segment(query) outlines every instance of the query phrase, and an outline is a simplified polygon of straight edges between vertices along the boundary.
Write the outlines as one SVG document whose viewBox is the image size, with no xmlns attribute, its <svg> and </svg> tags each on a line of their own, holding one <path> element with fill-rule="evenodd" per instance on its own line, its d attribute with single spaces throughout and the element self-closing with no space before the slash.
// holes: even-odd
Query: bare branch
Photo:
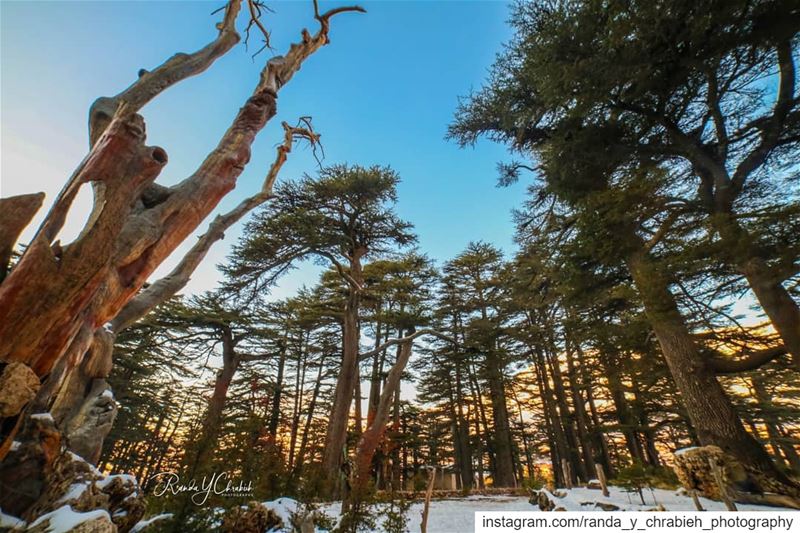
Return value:
<svg viewBox="0 0 800 533">
<path fill-rule="evenodd" d="M 431 335 L 451 343 L 457 344 L 457 340 L 446 335 L 436 330 L 430 329 L 421 329 L 405 337 L 392 339 L 369 351 L 359 354 L 359 361 L 364 361 L 385 350 L 394 345 L 408 343 L 421 336 L 426 335 Z"/>
<path fill-rule="evenodd" d="M 320 136 L 312 130 L 310 119 L 303 116 L 295 127 L 283 121 L 284 140 L 277 148 L 276 157 L 267 173 L 260 191 L 256 194 L 244 200 L 228 213 L 219 215 L 213 220 L 208 229 L 168 275 L 151 284 L 125 305 L 111 323 L 114 332 L 118 333 L 135 323 L 157 306 L 173 296 L 186 286 L 195 270 L 206 256 L 213 244 L 223 239 L 225 231 L 251 211 L 271 198 L 275 181 L 291 150 L 295 141 L 305 139 L 313 146 L 318 145 Z"/>
<path fill-rule="evenodd" d="M 241 6 L 241 0 L 230 0 L 225 7 L 223 20 L 216 25 L 219 33 L 216 39 L 201 49 L 191 54 L 181 53 L 176 54 L 152 71 L 141 70 L 139 79 L 126 89 L 115 96 L 98 98 L 91 106 L 89 116 L 89 125 L 90 145 L 94 145 L 111 120 L 121 102 L 126 102 L 131 113 L 135 113 L 156 96 L 171 86 L 189 77 L 202 73 L 217 59 L 227 53 L 240 39 L 235 27 L 235 23 Z"/>
<path fill-rule="evenodd" d="M 0 212 L 3 216 L 0 220 L 0 282 L 5 277 L 14 247 L 20 234 L 29 223 L 41 206 L 44 199 L 44 193 L 35 193 L 4 198 L 0 198 Z"/>
<path fill-rule="evenodd" d="M 253 54 L 253 58 L 266 48 L 272 50 L 270 43 L 271 35 L 269 31 L 265 28 L 260 19 L 262 14 L 260 10 L 265 9 L 272 11 L 264 4 L 259 0 L 247 0 L 250 16 L 250 20 L 245 31 L 245 45 L 248 45 L 251 27 L 254 25 L 260 30 L 264 38 L 263 45 L 260 49 Z"/>
</svg>

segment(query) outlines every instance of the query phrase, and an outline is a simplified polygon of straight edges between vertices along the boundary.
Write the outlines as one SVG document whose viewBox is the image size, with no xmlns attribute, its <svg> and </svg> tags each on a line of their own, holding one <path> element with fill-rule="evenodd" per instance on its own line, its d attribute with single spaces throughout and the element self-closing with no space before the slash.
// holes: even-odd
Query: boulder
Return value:
<svg viewBox="0 0 800 533">
<path fill-rule="evenodd" d="M 602 486 L 599 480 L 595 479 L 592 479 L 587 483 L 586 487 L 587 489 L 596 490 L 602 490 Z"/>
<path fill-rule="evenodd" d="M 0 418 L 8 418 L 17 415 L 27 403 L 33 399 L 40 387 L 40 383 L 39 379 L 33 370 L 22 362 L 11 362 L 5 366 L 0 374 Z"/>
<path fill-rule="evenodd" d="M 548 491 L 544 490 L 540 490 L 538 491 L 533 491 L 529 500 L 530 503 L 538 506 L 541 511 L 550 511 L 554 510 L 556 506 L 554 502 L 550 497 Z"/>
</svg>

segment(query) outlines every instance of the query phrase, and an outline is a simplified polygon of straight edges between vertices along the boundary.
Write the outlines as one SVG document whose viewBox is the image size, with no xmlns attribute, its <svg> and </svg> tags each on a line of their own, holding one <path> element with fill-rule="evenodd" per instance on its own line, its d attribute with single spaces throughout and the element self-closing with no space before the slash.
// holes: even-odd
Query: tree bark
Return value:
<svg viewBox="0 0 800 533">
<path fill-rule="evenodd" d="M 510 430 L 508 410 L 506 400 L 502 365 L 498 352 L 487 353 L 487 363 L 488 380 L 491 400 L 494 429 L 493 435 L 495 458 L 495 469 L 493 479 L 493 485 L 497 487 L 515 487 L 515 475 L 513 461 L 513 447 Z"/>
<path fill-rule="evenodd" d="M 45 197 L 44 193 L 35 193 L 5 198 L 0 198 L 0 212 L 2 216 L 0 220 L 0 283 L 5 278 L 14 249 L 20 234 L 30 222 L 40 208 Z"/>
<path fill-rule="evenodd" d="M 660 344 L 666 361 L 690 418 L 702 444 L 718 446 L 736 458 L 746 467 L 762 473 L 775 481 L 786 494 L 795 496 L 800 492 L 800 488 L 777 469 L 764 448 L 745 429 L 739 416 L 713 372 L 705 363 L 678 309 L 674 296 L 669 290 L 669 279 L 657 266 L 642 247 L 627 257 L 628 267 L 644 304 L 646 314 Z"/>
<path fill-rule="evenodd" d="M 400 386 L 401 379 L 412 353 L 413 340 L 400 345 L 400 352 L 397 360 L 389 372 L 382 391 L 378 407 L 373 421 L 362 434 L 357 445 L 355 460 L 355 472 L 352 484 L 352 496 L 356 505 L 361 502 L 366 495 L 371 474 L 374 455 L 384 433 L 390 415 L 393 399 Z"/>
<path fill-rule="evenodd" d="M 328 485 L 329 494 L 335 497 L 339 494 L 340 471 L 345 451 L 350 410 L 357 378 L 357 368 L 359 361 L 359 327 L 360 287 L 349 285 L 347 302 L 344 309 L 342 326 L 343 336 L 341 371 L 337 380 L 331 409 L 322 462 L 322 470 Z M 350 275 L 359 286 L 363 283 L 361 269 L 360 256 L 354 255 L 350 265 Z"/>
<path fill-rule="evenodd" d="M 568 347 L 565 351 L 568 371 L 568 377 L 573 406 L 574 406 L 575 418 L 578 436 L 581 446 L 583 460 L 585 467 L 587 479 L 595 471 L 594 452 L 589 436 L 587 417 L 585 409 L 584 399 L 581 393 L 582 385 L 578 382 L 579 376 L 575 365 L 572 348 Z"/>
<path fill-rule="evenodd" d="M 733 213 L 730 202 L 722 202 L 711 216 L 711 223 L 718 233 L 722 243 L 731 253 L 733 264 L 745 278 L 759 303 L 780 336 L 787 350 L 791 355 L 796 369 L 800 369 L 800 307 L 783 285 L 783 276 L 768 264 L 754 238 L 739 222 Z"/>
<path fill-rule="evenodd" d="M 338 8 L 316 17 L 321 27 L 314 36 L 304 31 L 303 38 L 284 55 L 269 60 L 251 97 L 247 100 L 217 146 L 192 176 L 170 189 L 150 186 L 168 160 L 163 149 L 144 146 L 144 120 L 134 112 L 171 84 L 203 70 L 238 41 L 234 23 L 241 3 L 233 0 L 227 5 L 218 40 L 194 55 L 177 55 L 149 75 L 145 75 L 119 98 L 118 108 L 110 98 L 94 103 L 90 121 L 92 149 L 65 186 L 18 264 L 0 286 L 0 362 L 19 361 L 31 367 L 40 376 L 47 376 L 56 364 L 66 359 L 66 370 L 78 364 L 94 331 L 106 324 L 134 297 L 150 275 L 177 246 L 194 230 L 232 188 L 250 158 L 250 147 L 256 135 L 275 114 L 277 94 L 311 54 L 328 43 L 329 18 L 335 14 L 361 8 Z M 84 230 L 75 241 L 65 246 L 53 242 L 80 187 L 91 182 L 95 192 L 95 207 Z M 13 430 L 4 439 L 13 439 Z"/>
<path fill-rule="evenodd" d="M 270 416 L 267 431 L 274 443 L 277 436 L 277 432 L 280 421 L 280 410 L 283 388 L 283 381 L 286 358 L 288 349 L 287 340 L 284 336 L 279 347 L 279 355 L 278 366 L 276 376 L 275 389 L 272 398 Z"/>
</svg>

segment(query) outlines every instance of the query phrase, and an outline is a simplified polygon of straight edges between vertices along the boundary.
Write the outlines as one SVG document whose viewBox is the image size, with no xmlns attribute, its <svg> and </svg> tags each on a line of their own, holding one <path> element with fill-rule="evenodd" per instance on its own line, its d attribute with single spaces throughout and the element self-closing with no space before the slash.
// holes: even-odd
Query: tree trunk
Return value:
<svg viewBox="0 0 800 533">
<path fill-rule="evenodd" d="M 646 314 L 660 344 L 666 361 L 690 418 L 702 444 L 718 446 L 736 458 L 745 466 L 775 480 L 778 489 L 795 496 L 800 492 L 798 486 L 777 469 L 764 448 L 745 429 L 739 416 L 713 372 L 705 363 L 679 311 L 674 297 L 669 288 L 669 278 L 660 270 L 642 247 L 627 258 L 628 267 L 644 304 Z"/>
<path fill-rule="evenodd" d="M 370 388 L 368 400 L 367 426 L 371 425 L 378 407 L 380 397 L 382 362 L 385 352 L 379 352 L 374 354 L 372 363 L 372 367 L 370 377 Z M 378 319 L 375 326 L 375 348 L 380 347 L 382 338 L 381 336 L 382 328 L 382 323 Z M 380 300 L 376 305 L 377 309 L 380 310 Z"/>
<path fill-rule="evenodd" d="M 20 234 L 30 222 L 42 205 L 44 198 L 44 193 L 36 193 L 4 198 L 0 198 L 0 212 L 2 216 L 0 220 L 0 283 L 5 279 L 15 246 Z"/>
<path fill-rule="evenodd" d="M 497 487 L 515 487 L 515 477 L 513 461 L 513 447 L 510 430 L 508 410 L 506 400 L 502 364 L 499 353 L 492 352 L 487 355 L 487 365 L 488 379 L 492 408 L 494 431 L 493 437 L 495 457 L 495 467 L 493 479 L 493 485 Z"/>
<path fill-rule="evenodd" d="M 561 372 L 560 365 L 560 361 L 554 353 L 548 359 L 553 377 L 553 382 L 556 399 L 568 448 L 568 454 L 567 458 L 571 466 L 570 471 L 573 476 L 572 483 L 577 482 L 579 479 L 583 481 L 588 481 L 586 468 L 581 459 L 578 441 L 574 424 L 574 417 L 569 408 L 564 387 L 564 378 Z M 551 341 L 550 346 L 556 346 Z"/>
<path fill-rule="evenodd" d="M 323 356 L 319 362 L 319 368 L 312 394 L 309 404 L 303 431 L 302 430 L 301 439 L 294 468 L 292 474 L 293 479 L 298 479 L 303 469 L 310 429 L 312 423 L 315 410 L 321 388 L 323 375 L 325 358 Z"/>
<path fill-rule="evenodd" d="M 789 467 L 796 473 L 800 473 L 800 458 L 791 443 L 787 443 L 783 437 L 779 429 L 779 422 L 774 412 L 775 406 L 761 376 L 756 376 L 751 379 L 756 398 L 759 405 L 764 423 L 771 443 L 775 451 L 775 456 L 780 457 L 782 452 Z"/>
<path fill-rule="evenodd" d="M 472 489 L 474 482 L 474 476 L 472 460 L 472 449 L 470 441 L 469 422 L 464 415 L 463 409 L 464 401 L 462 387 L 463 387 L 461 366 L 457 360 L 455 371 L 455 382 L 454 415 L 457 427 L 457 438 L 460 444 L 459 449 L 460 453 L 459 458 L 462 487 L 466 489 Z"/>
<path fill-rule="evenodd" d="M 753 237 L 739 223 L 731 212 L 715 213 L 711 219 L 725 247 L 735 253 L 734 264 L 747 281 L 756 298 L 780 336 L 787 350 L 791 354 L 795 368 L 800 370 L 800 307 L 782 284 L 783 280 L 767 263 L 761 255 L 758 245 L 753 241 Z"/>
<path fill-rule="evenodd" d="M 350 409 L 356 384 L 359 359 L 359 324 L 360 289 L 351 285 L 348 292 L 348 297 L 343 314 L 343 338 L 341 370 L 336 384 L 323 455 L 322 468 L 330 495 L 337 496 L 342 464 L 346 443 Z M 361 262 L 355 255 L 350 265 L 350 276 L 360 285 L 362 281 Z"/>
<path fill-rule="evenodd" d="M 412 352 L 413 342 L 406 342 L 401 345 L 399 354 L 394 366 L 390 370 L 383 388 L 373 423 L 368 426 L 358 441 L 355 460 L 355 472 L 351 492 L 355 506 L 361 502 L 366 496 L 371 475 L 373 458 L 378 445 L 384 433 L 390 415 L 392 403 L 396 394 L 400 387 L 401 378 Z"/>
<path fill-rule="evenodd" d="M 594 452 L 592 444 L 589 437 L 588 424 L 584 401 L 581 391 L 582 387 L 579 381 L 579 375 L 576 369 L 572 350 L 568 347 L 565 351 L 568 368 L 568 375 L 570 390 L 573 402 L 578 436 L 581 445 L 587 478 L 591 476 L 595 471 Z"/>
<path fill-rule="evenodd" d="M 628 400 L 625 396 L 624 387 L 619 366 L 618 356 L 607 351 L 601 357 L 607 380 L 607 384 L 614 406 L 614 410 L 620 425 L 628 451 L 633 461 L 637 461 L 643 464 L 646 462 L 643 449 L 636 430 L 639 424 L 631 412 Z"/>
<path fill-rule="evenodd" d="M 280 421 L 280 410 L 283 387 L 283 381 L 286 358 L 288 349 L 286 336 L 284 337 L 279 346 L 279 358 L 275 381 L 275 389 L 273 393 L 271 405 L 270 416 L 267 430 L 272 442 L 275 442 Z"/>
<path fill-rule="evenodd" d="M 223 366 L 218 372 L 215 380 L 213 392 L 208 404 L 202 424 L 200 436 L 196 443 L 196 447 L 188 461 L 186 462 L 188 479 L 194 478 L 197 473 L 202 471 L 207 467 L 217 441 L 223 418 L 223 413 L 227 398 L 227 393 L 234 376 L 238 369 L 241 358 L 235 349 L 235 341 L 229 328 L 224 328 L 222 332 L 223 348 Z"/>
</svg>

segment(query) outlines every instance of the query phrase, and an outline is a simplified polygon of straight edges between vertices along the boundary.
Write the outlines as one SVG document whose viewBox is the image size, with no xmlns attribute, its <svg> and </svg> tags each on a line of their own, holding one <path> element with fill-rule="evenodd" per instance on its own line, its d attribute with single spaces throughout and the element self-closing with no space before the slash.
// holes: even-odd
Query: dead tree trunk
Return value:
<svg viewBox="0 0 800 533">
<path fill-rule="evenodd" d="M 0 220 L 0 283 L 5 278 L 14 249 L 20 234 L 31 221 L 35 214 L 40 208 L 44 199 L 44 193 L 36 193 L 4 198 L 0 198 L 0 212 L 3 216 Z"/>
<path fill-rule="evenodd" d="M 61 381 L 80 363 L 97 331 L 116 317 L 140 290 L 150 275 L 231 191 L 250 158 L 250 147 L 258 133 L 276 113 L 278 91 L 289 81 L 309 56 L 328 43 L 329 19 L 336 14 L 362 8 L 337 8 L 323 14 L 314 13 L 321 28 L 313 35 L 308 32 L 282 56 L 272 57 L 263 69 L 258 83 L 215 148 L 192 175 L 170 189 L 153 183 L 168 159 L 164 149 L 146 146 L 144 120 L 135 112 L 169 86 L 203 71 L 240 40 L 235 28 L 241 0 L 231 0 L 226 6 L 217 39 L 194 54 L 177 54 L 151 72 L 143 72 L 137 82 L 115 97 L 97 99 L 90 111 L 91 151 L 69 179 L 29 246 L 0 286 L 0 362 L 22 362 L 42 378 L 50 376 L 49 392 L 58 390 Z M 56 239 L 79 188 L 90 183 L 95 191 L 95 207 L 83 231 L 74 242 L 62 246 Z M 21 412 L 4 419 L 0 459 L 4 458 L 20 425 Z"/>
</svg>

